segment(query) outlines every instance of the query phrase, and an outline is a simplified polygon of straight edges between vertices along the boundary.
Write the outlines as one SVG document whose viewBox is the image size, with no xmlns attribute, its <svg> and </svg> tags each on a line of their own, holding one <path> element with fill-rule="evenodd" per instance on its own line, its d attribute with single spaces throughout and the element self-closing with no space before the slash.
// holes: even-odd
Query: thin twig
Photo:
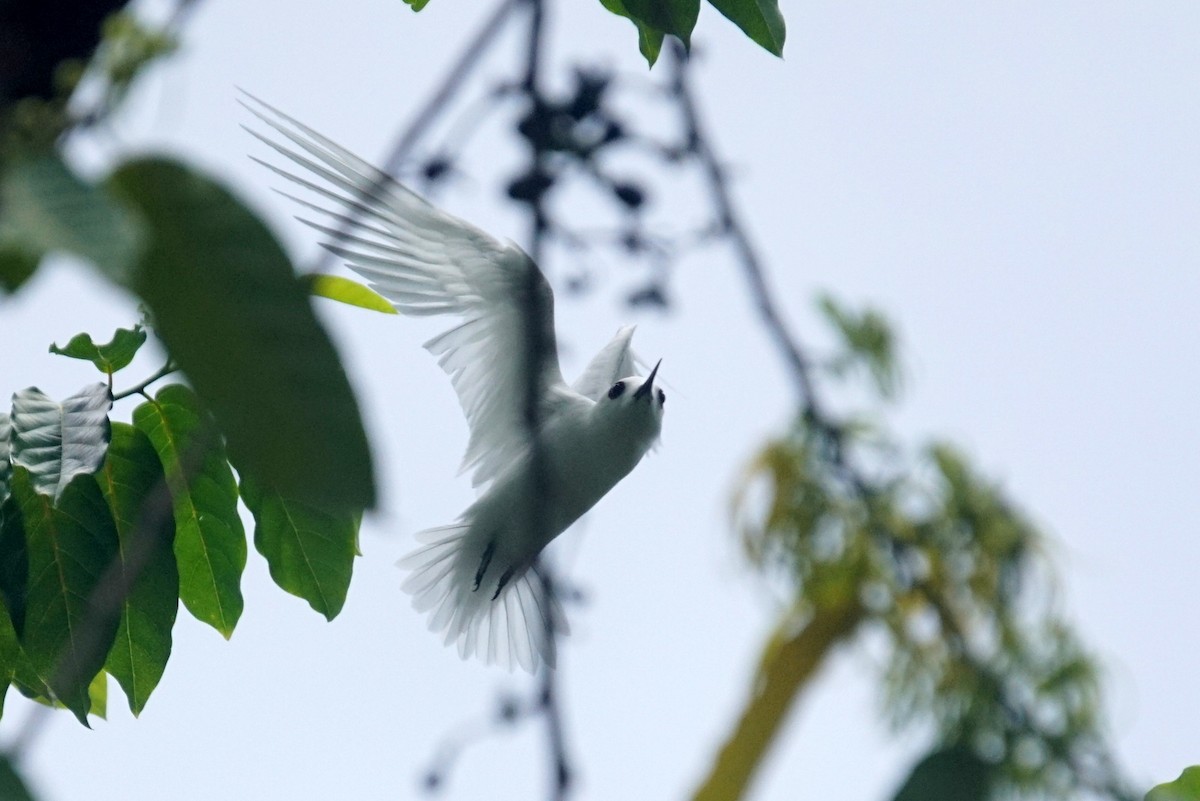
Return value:
<svg viewBox="0 0 1200 801">
<path fill-rule="evenodd" d="M 677 98 L 684 119 L 686 141 L 699 161 L 716 208 L 719 228 L 733 245 L 763 323 L 790 369 L 803 403 L 817 416 L 821 416 L 816 401 L 809 361 L 803 351 L 795 334 L 791 332 L 775 304 L 760 258 L 739 216 L 729 191 L 724 169 L 704 131 L 688 78 L 688 57 L 681 42 L 671 39 L 672 65 L 671 93 Z"/>
<path fill-rule="evenodd" d="M 178 367 L 172 363 L 168 362 L 154 374 L 139 384 L 121 392 L 112 394 L 113 401 L 119 400 L 137 394 L 145 395 L 145 391 L 149 385 L 165 377 L 178 371 Z"/>
<path fill-rule="evenodd" d="M 549 354 L 545 353 L 546 337 L 541 325 L 551 312 L 541 291 L 545 281 L 538 269 L 550 229 L 543 203 L 544 192 L 536 191 L 528 202 L 531 215 L 530 252 L 534 267 L 528 271 L 525 295 L 526 344 L 530 369 L 527 382 L 525 416 L 531 443 L 531 463 L 536 510 L 542 511 L 541 499 L 546 497 L 547 474 L 538 434 L 543 368 Z M 572 782 L 572 773 L 566 751 L 563 721 L 558 697 L 556 668 L 543 662 L 540 677 L 539 706 L 546 720 L 551 767 L 550 799 L 564 801 L 568 796 Z M 526 47 L 526 66 L 522 89 L 535 113 L 543 113 L 547 107 L 540 90 L 545 7 L 542 0 L 523 0 L 528 8 L 528 39 Z M 557 592 L 551 566 L 540 557 L 533 566 L 549 609 L 553 609 Z M 543 140 L 535 139 L 531 146 L 529 175 L 542 174 L 547 157 Z M 544 634 L 556 656 L 558 632 L 552 611 L 543 618 Z M 535 516 L 534 526 L 543 527 L 545 523 L 540 514 Z"/>
</svg>

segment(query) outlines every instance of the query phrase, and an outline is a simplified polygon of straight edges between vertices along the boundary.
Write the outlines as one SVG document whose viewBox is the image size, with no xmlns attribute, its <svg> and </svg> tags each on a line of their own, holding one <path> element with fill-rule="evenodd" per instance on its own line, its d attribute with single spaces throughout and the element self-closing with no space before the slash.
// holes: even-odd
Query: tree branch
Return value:
<svg viewBox="0 0 1200 801">
<path fill-rule="evenodd" d="M 165 377 L 178 371 L 178 367 L 172 363 L 168 362 L 154 374 L 142 382 L 126 390 L 116 393 L 112 397 L 113 401 L 119 400 L 137 394 L 144 394 L 147 387 L 157 381 Z"/>
<path fill-rule="evenodd" d="M 536 507 L 535 526 L 541 528 L 545 525 L 539 500 L 546 497 L 547 480 L 545 459 L 540 447 L 540 397 L 545 364 L 549 354 L 545 353 L 547 340 L 539 322 L 548 318 L 550 310 L 541 290 L 544 279 L 539 272 L 545 245 L 550 229 L 544 207 L 544 190 L 536 190 L 526 200 L 531 216 L 529 252 L 534 267 L 528 271 L 525 291 L 526 351 L 529 370 L 526 388 L 525 418 L 530 436 L 534 494 Z M 572 772 L 566 752 L 564 729 L 558 698 L 556 668 L 543 663 L 540 678 L 539 707 L 546 720 L 551 766 L 550 799 L 562 801 L 568 797 L 572 782 Z M 548 107 L 540 88 L 545 8 L 543 0 L 523 0 L 528 9 L 528 38 L 525 54 L 525 73 L 521 86 L 534 114 L 544 113 Z M 550 610 L 556 597 L 556 585 L 550 565 L 540 555 L 533 566 Z M 528 175 L 543 175 L 548 154 L 541 138 L 531 139 Z M 556 654 L 558 634 L 553 613 L 549 612 L 543 618 L 544 634 Z"/>
</svg>

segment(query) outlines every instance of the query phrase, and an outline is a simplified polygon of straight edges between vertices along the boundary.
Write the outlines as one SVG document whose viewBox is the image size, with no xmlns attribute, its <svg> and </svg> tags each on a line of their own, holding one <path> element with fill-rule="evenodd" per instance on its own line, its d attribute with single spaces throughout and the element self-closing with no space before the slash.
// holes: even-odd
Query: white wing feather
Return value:
<svg viewBox="0 0 1200 801">
<path fill-rule="evenodd" d="M 438 209 L 355 154 L 248 94 L 255 105 L 242 105 L 299 149 L 274 141 L 248 128 L 250 133 L 320 181 L 311 181 L 255 158 L 272 171 L 332 204 L 334 208 L 287 195 L 297 202 L 347 230 L 343 236 L 333 227 L 300 217 L 301 221 L 331 238 L 324 246 L 340 257 L 403 313 L 413 315 L 451 314 L 462 322 L 425 343 L 451 378 L 470 428 L 470 437 L 461 470 L 473 470 L 473 483 L 478 486 L 495 477 L 527 444 L 524 403 L 532 370 L 527 369 L 530 335 L 536 336 L 542 370 L 537 389 L 539 401 L 545 404 L 563 384 L 554 332 L 552 291 L 534 262 L 516 244 L 500 241 L 468 223 Z M 529 320 L 529 288 L 537 292 L 542 319 Z M 353 209 L 356 220 L 339 210 Z"/>
</svg>

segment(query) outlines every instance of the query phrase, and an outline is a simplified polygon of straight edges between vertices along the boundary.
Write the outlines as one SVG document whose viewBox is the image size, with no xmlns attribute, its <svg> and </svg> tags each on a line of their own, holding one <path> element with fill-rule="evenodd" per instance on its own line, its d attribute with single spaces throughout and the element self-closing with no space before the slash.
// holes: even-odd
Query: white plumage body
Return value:
<svg viewBox="0 0 1200 801">
<path fill-rule="evenodd" d="M 418 610 L 431 610 L 430 628 L 446 631 L 446 643 L 457 642 L 463 657 L 477 654 L 490 661 L 514 660 L 527 668 L 536 663 L 537 655 L 554 664 L 554 641 L 545 631 L 547 620 L 561 633 L 567 626 L 553 598 L 546 605 L 538 577 L 529 570 L 542 549 L 592 507 L 632 470 L 658 437 L 660 419 L 631 413 L 608 399 L 598 403 L 573 392 L 545 422 L 538 438 L 541 476 L 535 475 L 531 448 L 515 460 L 461 516 L 457 524 L 428 531 L 432 541 L 403 560 L 401 564 L 413 571 L 403 586 L 412 593 Z"/>
<path fill-rule="evenodd" d="M 410 574 L 403 584 L 419 609 L 430 613 L 430 627 L 458 646 L 460 654 L 535 670 L 540 662 L 555 665 L 555 633 L 566 632 L 566 622 L 555 598 L 547 595 L 533 568 L 541 551 L 626 476 L 658 439 L 666 395 L 653 385 L 657 367 L 645 378 L 637 377 L 630 343 L 634 326 L 622 327 L 570 387 L 561 376 L 554 331 L 552 290 L 525 252 L 437 209 L 346 149 L 259 101 L 246 107 L 298 149 L 250 132 L 314 177 L 311 181 L 263 162 L 266 167 L 335 206 L 331 208 L 297 197 L 296 202 L 341 225 L 341 230 L 310 220 L 302 220 L 333 239 L 325 244 L 406 315 L 455 315 L 462 321 L 426 344 L 450 377 L 471 429 L 463 464 L 482 494 L 453 524 L 419 534 L 428 543 L 399 562 Z M 530 390 L 540 412 L 532 433 L 524 415 Z"/>
</svg>

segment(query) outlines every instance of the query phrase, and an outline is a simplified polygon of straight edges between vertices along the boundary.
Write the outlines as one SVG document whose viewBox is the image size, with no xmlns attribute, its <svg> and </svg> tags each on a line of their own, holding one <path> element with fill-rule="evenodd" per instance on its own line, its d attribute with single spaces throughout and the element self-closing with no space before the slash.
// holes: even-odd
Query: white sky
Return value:
<svg viewBox="0 0 1200 801">
<path fill-rule="evenodd" d="M 825 287 L 852 304 L 871 302 L 889 313 L 901 336 L 909 387 L 892 422 L 912 444 L 943 436 L 960 445 L 1051 533 L 1065 588 L 1061 602 L 1104 661 L 1114 741 L 1134 777 L 1151 784 L 1200 761 L 1200 647 L 1194 637 L 1200 436 L 1195 420 L 1200 289 L 1200 5 L 1178 2 L 791 4 L 786 61 L 771 59 L 706 7 L 696 36 L 706 53 L 698 78 L 717 145 L 737 164 L 737 195 L 760 242 L 780 301 L 801 332 L 815 336 L 812 294 Z M 384 508 L 364 525 L 363 551 L 344 613 L 331 624 L 275 588 L 255 551 L 245 575 L 246 611 L 231 643 L 181 612 L 171 663 L 140 720 L 132 720 L 114 683 L 108 720 L 87 732 L 64 713 L 52 721 L 31 755 L 30 774 L 46 799 L 418 798 L 417 780 L 445 735 L 493 710 L 498 690 L 525 690 L 525 677 L 458 661 L 409 606 L 392 563 L 410 547 L 413 531 L 452 520 L 471 497 L 468 480 L 454 476 L 467 433 L 448 382 L 419 345 L 437 327 L 325 305 L 321 309 L 349 366 L 377 449 Z M 704 772 L 738 710 L 775 607 L 743 565 L 726 521 L 730 489 L 753 450 L 788 421 L 793 397 L 730 259 L 715 249 L 678 265 L 670 315 L 632 315 L 616 301 L 633 280 L 619 268 L 597 274 L 599 287 L 582 301 L 560 301 L 558 322 L 569 375 L 626 320 L 640 322 L 635 344 L 672 385 L 663 446 L 593 513 L 562 550 L 592 602 L 576 611 L 562 657 L 566 720 L 582 799 L 685 797 Z M 440 76 L 483 9 L 441 0 L 414 16 L 397 0 L 207 1 L 187 27 L 183 52 L 144 81 L 104 147 L 132 151 L 168 148 L 222 177 L 273 219 L 299 258 L 314 254 L 313 239 L 250 160 L 233 87 L 242 86 L 366 156 L 378 157 Z M 885 799 L 925 743 L 916 731 L 896 741 L 877 722 L 871 658 L 862 648 L 841 653 L 799 706 L 755 789 L 755 799 Z M 60 398 L 93 379 L 89 367 L 45 353 L 81 329 L 102 337 L 136 319 L 130 300 L 68 264 L 46 270 L 14 300 L 0 300 L 0 398 L 31 383 Z M 469 747 L 451 773 L 446 799 L 539 798 L 545 791 L 543 729 L 528 726 Z M 552 18 L 553 47 L 563 62 L 592 58 L 643 75 L 630 26 L 585 1 Z M 512 163 L 513 147 L 495 126 L 477 139 L 465 167 L 477 175 L 445 195 L 445 203 L 495 233 L 521 240 L 525 227 L 488 180 L 490 166 Z M 30 707 L 10 696 L 0 742 L 11 739 Z M 520 44 L 510 35 L 493 66 Z M 546 264 L 559 277 L 573 266 Z"/>
</svg>

